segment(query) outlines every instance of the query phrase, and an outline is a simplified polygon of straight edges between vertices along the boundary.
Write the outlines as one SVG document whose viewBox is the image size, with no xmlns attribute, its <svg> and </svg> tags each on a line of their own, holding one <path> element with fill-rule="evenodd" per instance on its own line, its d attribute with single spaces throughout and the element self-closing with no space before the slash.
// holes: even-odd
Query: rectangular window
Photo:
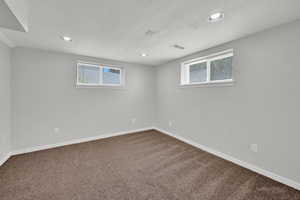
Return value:
<svg viewBox="0 0 300 200">
<path fill-rule="evenodd" d="M 105 67 L 102 68 L 103 78 L 103 84 L 116 85 L 120 85 L 121 83 L 121 71 L 120 69 Z"/>
<path fill-rule="evenodd" d="M 189 67 L 190 81 L 192 83 L 202 82 L 206 82 L 207 80 L 207 64 L 206 62 L 202 62 L 202 63 L 191 64 Z"/>
<path fill-rule="evenodd" d="M 77 66 L 77 85 L 82 86 L 122 86 L 123 79 L 122 74 L 122 68 L 115 67 L 104 65 L 93 64 L 83 63 L 78 63 Z"/>
<path fill-rule="evenodd" d="M 192 85 L 201 84 L 220 83 L 224 83 L 233 82 L 232 68 L 233 56 L 233 50 L 229 50 L 204 57 L 191 60 L 182 63 L 181 70 L 181 85 Z"/>
</svg>

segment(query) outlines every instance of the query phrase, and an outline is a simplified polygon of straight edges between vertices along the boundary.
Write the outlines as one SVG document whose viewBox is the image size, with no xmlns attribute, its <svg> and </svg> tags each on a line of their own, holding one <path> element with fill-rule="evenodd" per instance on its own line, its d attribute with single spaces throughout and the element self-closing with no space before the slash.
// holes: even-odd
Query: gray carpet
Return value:
<svg viewBox="0 0 300 200">
<path fill-rule="evenodd" d="M 300 200 L 300 192 L 224 160 L 179 141 L 156 131 L 149 131 L 141 133 L 137 133 L 52 149 L 11 157 L 0 169 L 0 200 L 6 200 Z"/>
</svg>

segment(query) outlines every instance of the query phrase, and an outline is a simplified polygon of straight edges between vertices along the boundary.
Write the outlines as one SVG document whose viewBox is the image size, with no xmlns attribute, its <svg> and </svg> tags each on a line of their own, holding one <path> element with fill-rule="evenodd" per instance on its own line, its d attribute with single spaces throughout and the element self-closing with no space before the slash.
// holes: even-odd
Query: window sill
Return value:
<svg viewBox="0 0 300 200">
<path fill-rule="evenodd" d="M 185 88 L 202 87 L 226 87 L 233 86 L 235 82 L 234 80 L 227 80 L 229 81 L 224 81 L 208 82 L 199 83 L 185 84 L 181 84 L 180 83 L 179 88 Z"/>
<path fill-rule="evenodd" d="M 90 89 L 88 88 L 101 89 L 113 89 L 122 90 L 126 89 L 125 85 L 80 85 L 76 84 L 75 87 L 79 89 L 85 88 Z"/>
</svg>

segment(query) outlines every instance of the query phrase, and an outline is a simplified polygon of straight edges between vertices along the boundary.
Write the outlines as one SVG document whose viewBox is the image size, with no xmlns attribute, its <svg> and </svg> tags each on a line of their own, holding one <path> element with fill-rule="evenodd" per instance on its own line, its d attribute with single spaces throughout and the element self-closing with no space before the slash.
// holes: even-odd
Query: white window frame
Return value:
<svg viewBox="0 0 300 200">
<path fill-rule="evenodd" d="M 125 79 L 124 74 L 125 76 L 124 68 L 111 65 L 107 64 L 101 64 L 86 62 L 79 61 L 77 62 L 76 73 L 76 86 L 81 87 L 123 87 L 125 82 Z M 79 80 L 79 66 L 82 65 L 98 68 L 100 69 L 99 72 L 99 83 L 96 84 L 92 83 L 80 83 Z M 109 84 L 103 83 L 103 68 L 106 68 L 118 70 L 120 71 L 120 83 L 118 84 Z"/>
<path fill-rule="evenodd" d="M 234 56 L 233 49 L 229 49 L 229 50 L 224 51 L 213 54 L 206 56 L 186 61 L 181 64 L 180 77 L 180 85 L 183 86 L 203 85 L 232 83 L 234 82 L 233 75 L 233 65 L 232 68 L 232 77 L 231 79 L 217 80 L 211 80 L 211 62 L 213 61 L 222 59 Z M 199 64 L 200 63 L 207 63 L 207 70 L 206 68 L 207 73 L 206 78 L 207 76 L 207 80 L 203 82 L 193 82 L 191 83 L 189 79 L 190 77 L 190 66 L 195 64 Z"/>
</svg>

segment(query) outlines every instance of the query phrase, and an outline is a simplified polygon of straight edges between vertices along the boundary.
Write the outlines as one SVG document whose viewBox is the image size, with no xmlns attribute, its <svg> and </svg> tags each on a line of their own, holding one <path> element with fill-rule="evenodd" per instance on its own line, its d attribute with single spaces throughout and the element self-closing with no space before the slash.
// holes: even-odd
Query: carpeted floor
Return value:
<svg viewBox="0 0 300 200">
<path fill-rule="evenodd" d="M 276 200 L 300 200 L 300 192 L 224 160 L 165 135 L 155 131 L 148 131 L 141 133 L 137 133 L 52 149 L 11 157 L 0 169 L 0 200 L 6 200 Z"/>
</svg>

